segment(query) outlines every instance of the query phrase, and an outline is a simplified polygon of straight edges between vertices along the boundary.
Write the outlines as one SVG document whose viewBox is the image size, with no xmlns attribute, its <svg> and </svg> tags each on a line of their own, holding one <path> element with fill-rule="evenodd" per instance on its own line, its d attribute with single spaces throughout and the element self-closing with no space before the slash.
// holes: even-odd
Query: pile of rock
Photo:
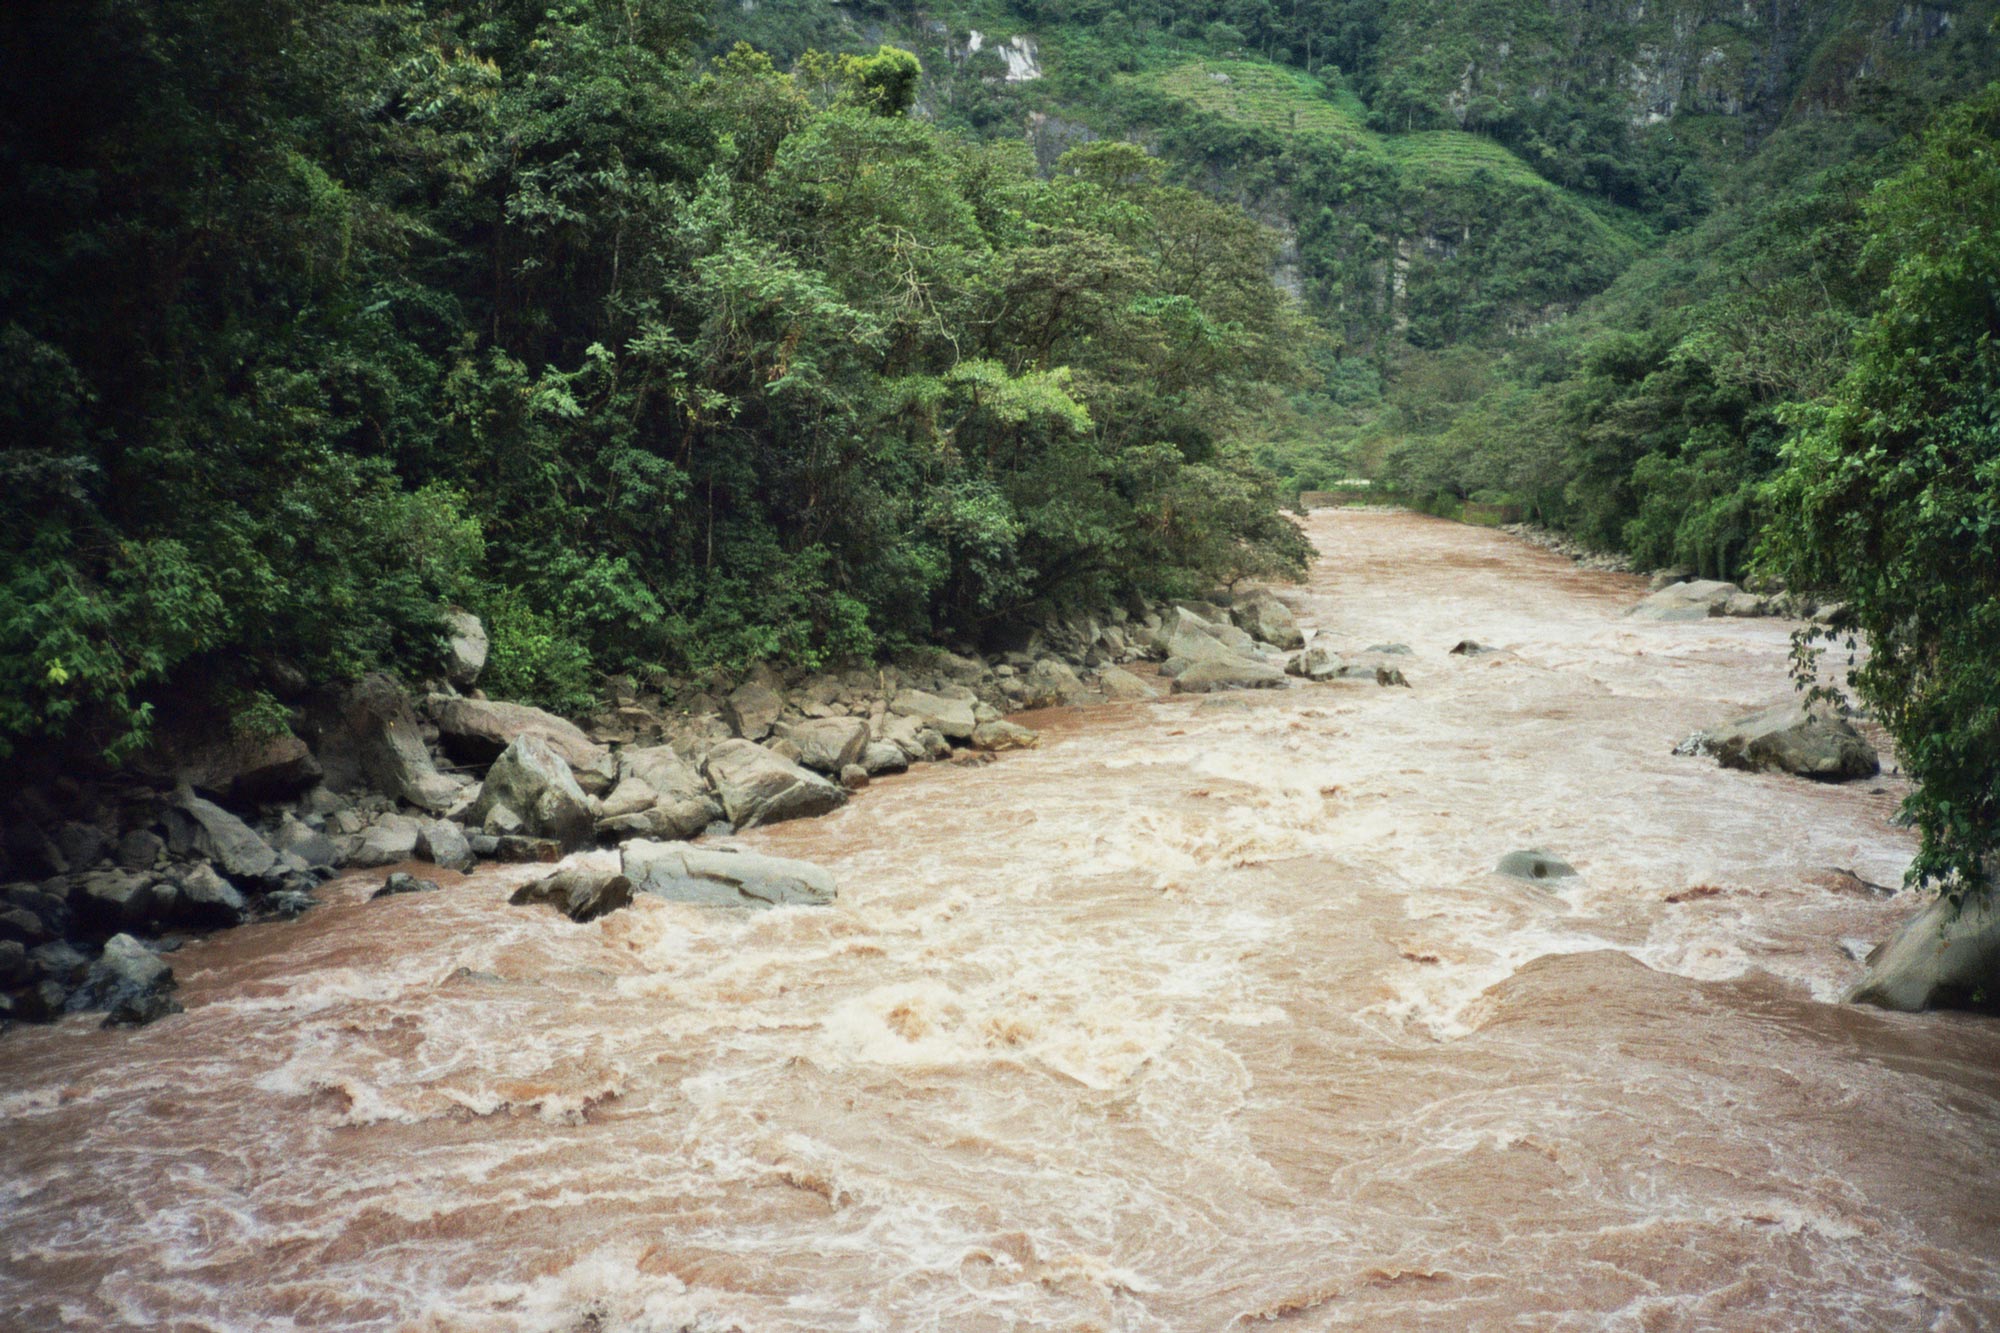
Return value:
<svg viewBox="0 0 2000 1333">
<path fill-rule="evenodd" d="M 627 679 L 609 681 L 607 709 L 581 724 L 524 704 L 488 699 L 478 690 L 486 639 L 476 617 L 454 615 L 446 674 L 414 693 L 381 673 L 298 699 L 289 729 L 271 737 L 162 741 L 135 775 L 13 797 L 0 850 L 0 1015 L 40 1020 L 86 1007 L 115 1009 L 123 1022 L 169 1012 L 171 1001 L 125 1003 L 132 989 L 98 974 L 137 975 L 136 948 L 150 957 L 191 933 L 308 910 L 317 886 L 339 868 L 389 868 L 420 861 L 463 873 L 483 860 L 555 861 L 584 846 L 623 844 L 644 862 L 626 871 L 635 892 L 658 892 L 669 879 L 721 901 L 805 901 L 816 888 L 773 890 L 769 873 L 731 879 L 746 861 L 709 865 L 675 842 L 837 810 L 872 779 L 920 765 L 1036 747 L 1038 732 L 1006 715 L 1035 709 L 1157 698 L 1156 679 L 1121 665 L 1153 658 L 1176 694 L 1285 687 L 1288 673 L 1309 680 L 1376 677 L 1388 650 L 1342 656 L 1307 641 L 1287 604 L 1264 589 L 1207 601 L 1069 617 L 1020 634 L 1008 649 L 987 656 L 935 651 L 894 664 L 812 674 L 759 668 L 726 690 L 643 693 Z M 563 880 L 535 899 L 585 911 L 604 896 Z"/>
</svg>

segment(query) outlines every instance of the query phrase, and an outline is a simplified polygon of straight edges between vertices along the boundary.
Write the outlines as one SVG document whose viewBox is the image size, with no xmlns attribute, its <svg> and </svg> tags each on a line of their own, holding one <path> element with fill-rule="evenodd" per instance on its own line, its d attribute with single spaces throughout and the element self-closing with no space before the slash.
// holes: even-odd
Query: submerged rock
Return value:
<svg viewBox="0 0 2000 1333">
<path fill-rule="evenodd" d="M 383 885 L 370 895 L 371 900 L 417 893 L 432 893 L 442 891 L 437 883 L 427 879 L 420 879 L 405 872 L 397 872 L 388 876 Z"/>
<path fill-rule="evenodd" d="M 1879 774 L 1880 764 L 1876 751 L 1852 726 L 1825 704 L 1787 701 L 1736 720 L 1704 735 L 1705 745 L 1724 767 L 1755 771 L 1775 769 L 1821 781 L 1842 781 Z"/>
<path fill-rule="evenodd" d="M 1293 656 L 1285 666 L 1286 674 L 1316 682 L 1323 682 L 1340 677 L 1346 664 L 1335 652 L 1321 644 L 1312 644 Z"/>
<path fill-rule="evenodd" d="M 1569 864 L 1547 852 L 1538 849 L 1506 853 L 1495 867 L 1495 873 L 1532 881 L 1571 877 L 1578 873 Z"/>
<path fill-rule="evenodd" d="M 1139 675 L 1116 666 L 1108 665 L 1099 669 L 1098 680 L 1099 689 L 1109 700 L 1146 700 L 1158 697 L 1159 691 Z"/>
<path fill-rule="evenodd" d="M 1932 1008 L 1970 1008 L 2000 1012 L 2000 906 L 1990 885 L 1984 897 L 1971 896 L 1961 905 L 1941 896 L 1911 917 L 1885 942 L 1868 956 L 1868 970 L 1843 999 L 1909 1013 Z"/>
<path fill-rule="evenodd" d="M 812 863 L 733 849 L 696 848 L 685 844 L 633 841 L 621 848 L 621 868 L 637 890 L 678 901 L 727 906 L 826 905 L 834 900 L 837 890 L 832 874 Z"/>
</svg>

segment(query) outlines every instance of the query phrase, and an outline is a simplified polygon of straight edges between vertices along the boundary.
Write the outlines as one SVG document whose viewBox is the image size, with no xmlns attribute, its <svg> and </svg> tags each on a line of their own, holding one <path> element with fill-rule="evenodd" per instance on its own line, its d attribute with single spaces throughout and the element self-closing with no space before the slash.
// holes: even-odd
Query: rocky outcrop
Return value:
<svg viewBox="0 0 2000 1333">
<path fill-rule="evenodd" d="M 863 719 L 851 717 L 828 717 L 791 723 L 780 728 L 780 734 L 798 748 L 801 765 L 835 776 L 844 768 L 858 761 L 869 740 L 869 727 Z"/>
<path fill-rule="evenodd" d="M 845 803 L 846 793 L 832 782 L 752 742 L 740 739 L 721 743 L 708 756 L 704 768 L 730 822 L 741 828 L 824 814 Z"/>
<path fill-rule="evenodd" d="M 1708 751 L 1725 767 L 1754 771 L 1775 769 L 1820 781 L 1842 781 L 1876 775 L 1880 770 L 1879 756 L 1871 745 L 1827 704 L 1786 701 L 1721 726 L 1702 737 Z"/>
<path fill-rule="evenodd" d="M 621 848 L 622 870 L 636 890 L 679 901 L 711 905 L 760 907 L 829 904 L 837 894 L 832 874 L 816 864 L 733 849 L 697 848 L 682 844 L 634 841 Z"/>
<path fill-rule="evenodd" d="M 722 715 L 737 737 L 752 741 L 760 741 L 770 734 L 784 707 L 784 700 L 766 684 L 753 681 L 743 685 L 729 695 L 722 708 Z"/>
<path fill-rule="evenodd" d="M 1973 893 L 1960 904 L 1941 896 L 1919 911 L 1868 957 L 1868 970 L 1844 997 L 1845 1001 L 1910 1012 L 1934 1008 L 1972 1008 L 2000 1012 L 2000 904 L 1994 900 L 1994 887 L 1989 884 L 1984 895 Z"/>
<path fill-rule="evenodd" d="M 374 790 L 438 814 L 451 808 L 460 786 L 436 770 L 424 741 L 420 725 L 403 690 L 392 680 L 378 672 L 322 699 L 308 714 L 312 722 L 313 746 L 329 786 L 340 791 Z"/>
<path fill-rule="evenodd" d="M 242 820 L 218 806 L 183 789 L 163 813 L 169 833 L 169 845 L 176 855 L 195 855 L 214 862 L 232 879 L 259 881 L 280 870 L 279 855 Z"/>
<path fill-rule="evenodd" d="M 183 1007 L 170 997 L 177 984 L 171 968 L 140 941 L 125 933 L 110 938 L 97 961 L 91 964 L 82 988 L 67 1000 L 71 1010 L 106 1010 L 105 1027 L 143 1025 L 171 1013 L 180 1013 Z"/>
<path fill-rule="evenodd" d="M 232 802 L 270 801 L 290 797 L 314 785 L 322 777 L 322 769 L 305 742 L 287 730 L 265 736 L 220 735 L 186 747 L 171 762 L 172 778 L 192 788 Z"/>
<path fill-rule="evenodd" d="M 548 745 L 572 770 L 593 769 L 604 762 L 608 751 L 594 742 L 575 724 L 537 708 L 521 704 L 453 697 L 437 705 L 433 711 L 441 746 L 449 756 L 462 763 L 481 764 L 493 762 L 518 738 L 533 737 Z"/>
<path fill-rule="evenodd" d="M 565 870 L 522 886 L 509 899 L 511 906 L 544 905 L 553 907 L 577 923 L 586 923 L 631 905 L 635 886 L 627 875 L 581 870 Z"/>
<path fill-rule="evenodd" d="M 619 754 L 619 783 L 603 801 L 597 828 L 600 835 L 616 840 L 631 837 L 683 839 L 696 836 L 723 813 L 702 775 L 670 746 L 626 749 Z"/>
<path fill-rule="evenodd" d="M 525 734 L 511 742 L 488 771 L 479 798 L 468 813 L 468 822 L 500 834 L 520 834 L 553 840 L 567 852 L 589 843 L 596 827 L 589 801 L 576 782 L 567 763 L 549 742 L 537 735 Z"/>
<path fill-rule="evenodd" d="M 378 868 L 415 859 L 424 827 L 417 819 L 396 813 L 388 813 L 379 817 L 356 838 L 347 850 L 346 864 L 358 868 Z"/>
<path fill-rule="evenodd" d="M 1286 651 L 1304 647 L 1304 637 L 1290 609 L 1272 593 L 1266 590 L 1256 590 L 1236 600 L 1229 610 L 1234 624 L 1254 639 Z"/>
<path fill-rule="evenodd" d="M 936 731 L 948 740 L 966 741 L 970 739 L 977 725 L 973 704 L 967 700 L 947 698 L 924 691 L 905 689 L 897 691 L 891 706 L 892 711 Z"/>
</svg>

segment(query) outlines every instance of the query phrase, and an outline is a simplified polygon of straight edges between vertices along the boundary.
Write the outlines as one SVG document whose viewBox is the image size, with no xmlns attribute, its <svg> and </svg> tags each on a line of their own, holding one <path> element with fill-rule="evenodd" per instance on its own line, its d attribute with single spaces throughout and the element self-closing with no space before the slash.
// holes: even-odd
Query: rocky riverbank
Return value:
<svg viewBox="0 0 2000 1333">
<path fill-rule="evenodd" d="M 1281 600 L 1263 588 L 1236 597 L 1062 620 L 1029 635 L 1018 650 L 980 657 L 937 651 L 896 663 L 817 673 L 761 667 L 726 690 L 669 698 L 614 679 L 598 715 L 573 721 L 524 704 L 489 699 L 477 688 L 487 649 L 481 626 L 468 615 L 454 621 L 448 673 L 413 689 L 379 674 L 301 698 L 284 731 L 260 737 L 180 735 L 161 742 L 129 771 L 101 779 L 69 778 L 9 796 L 0 855 L 0 1017 L 33 1023 L 84 1010 L 104 1010 L 107 1023 L 143 1023 L 175 1010 L 170 955 L 188 937 L 257 919 L 292 918 L 315 906 L 314 888 L 338 871 L 425 862 L 464 872 L 484 861 L 552 862 L 585 847 L 670 842 L 832 812 L 877 776 L 928 763 L 984 763 L 1039 738 L 1007 715 L 1038 709 L 1287 684 L 1287 676 L 1400 683 L 1395 644 L 1343 655 L 1307 639 Z"/>
</svg>

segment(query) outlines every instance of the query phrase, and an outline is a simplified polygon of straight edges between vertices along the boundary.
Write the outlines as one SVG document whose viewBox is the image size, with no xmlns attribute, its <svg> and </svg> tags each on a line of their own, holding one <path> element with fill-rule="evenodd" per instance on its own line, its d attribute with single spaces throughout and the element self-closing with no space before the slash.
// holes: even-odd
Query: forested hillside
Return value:
<svg viewBox="0 0 2000 1333">
<path fill-rule="evenodd" d="M 493 689 L 581 708 L 603 671 L 700 674 L 769 659 L 807 665 L 984 633 L 1012 618 L 1300 567 L 1306 548 L 1239 442 L 1272 401 L 1317 375 L 1324 342 L 1268 283 L 1274 240 L 1236 207 L 1167 181 L 1143 151 L 1110 143 L 1079 148 L 1041 172 L 1018 135 L 976 140 L 909 113 L 924 76 L 907 52 L 786 60 L 716 49 L 704 4 L 402 4 L 99 1 L 8 6 L 0 114 L 8 448 L 0 462 L 0 753 L 56 738 L 119 755 L 142 741 L 159 706 L 212 708 L 255 728 L 311 685 L 382 665 L 421 675 L 441 653 L 440 614 L 454 602 L 483 616 L 493 640 Z"/>
</svg>

